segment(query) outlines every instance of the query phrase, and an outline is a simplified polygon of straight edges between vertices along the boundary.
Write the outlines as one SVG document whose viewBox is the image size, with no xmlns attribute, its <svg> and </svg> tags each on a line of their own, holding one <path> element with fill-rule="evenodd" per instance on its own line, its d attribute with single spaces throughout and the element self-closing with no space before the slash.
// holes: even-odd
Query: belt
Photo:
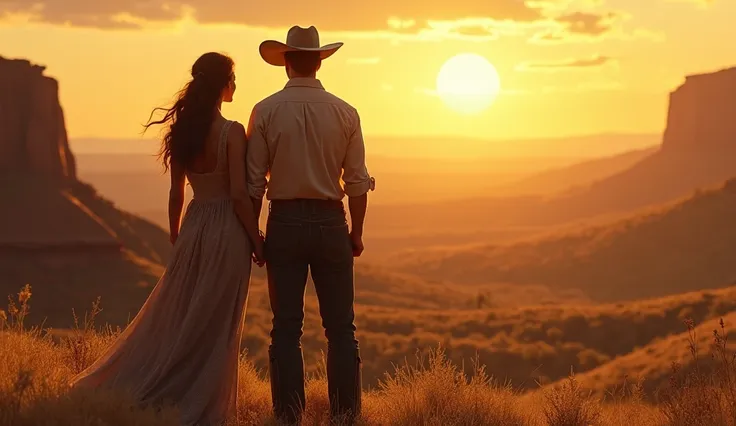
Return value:
<svg viewBox="0 0 736 426">
<path fill-rule="evenodd" d="M 308 199 L 277 199 L 270 201 L 270 210 L 293 209 L 301 209 L 305 208 L 307 209 L 330 210 L 344 210 L 344 206 L 341 200 Z"/>
</svg>

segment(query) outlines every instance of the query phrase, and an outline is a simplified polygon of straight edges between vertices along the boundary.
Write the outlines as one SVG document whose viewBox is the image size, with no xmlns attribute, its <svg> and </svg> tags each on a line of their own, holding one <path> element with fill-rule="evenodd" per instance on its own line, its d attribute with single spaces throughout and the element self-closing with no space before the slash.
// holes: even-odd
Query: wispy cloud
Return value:
<svg viewBox="0 0 736 426">
<path fill-rule="evenodd" d="M 591 12 L 574 12 L 559 16 L 547 27 L 535 32 L 529 40 L 533 44 L 591 43 L 609 39 L 626 40 L 640 40 L 661 41 L 665 38 L 664 34 L 640 28 L 631 30 L 624 30 L 623 24 L 632 17 L 622 12 L 595 13 Z"/>
<path fill-rule="evenodd" d="M 619 28 L 624 15 L 614 12 L 601 13 L 583 12 L 575 12 L 558 16 L 550 27 L 535 34 L 531 40 L 535 42 L 548 43 L 563 42 L 578 39 L 592 40 L 603 38 L 613 33 Z"/>
<path fill-rule="evenodd" d="M 621 15 L 613 12 L 609 12 L 604 14 L 600 14 L 581 12 L 570 13 L 556 18 L 556 21 L 560 23 L 565 29 L 571 33 L 588 35 L 593 36 L 597 36 L 611 31 L 616 22 Z"/>
<path fill-rule="evenodd" d="M 589 69 L 598 68 L 610 64 L 617 64 L 617 60 L 608 56 L 595 55 L 589 58 L 571 58 L 558 61 L 536 62 L 531 61 L 518 64 L 515 69 L 518 71 L 531 72 L 550 72 L 579 69 Z"/>
</svg>

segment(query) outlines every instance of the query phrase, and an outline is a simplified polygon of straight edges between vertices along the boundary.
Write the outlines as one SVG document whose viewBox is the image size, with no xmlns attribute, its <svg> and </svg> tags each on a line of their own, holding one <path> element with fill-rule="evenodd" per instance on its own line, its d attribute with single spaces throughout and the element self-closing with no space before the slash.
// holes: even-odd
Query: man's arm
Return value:
<svg viewBox="0 0 736 426">
<path fill-rule="evenodd" d="M 349 197 L 348 201 L 351 218 L 351 233 L 362 237 L 364 228 L 364 224 L 367 208 L 368 197 L 366 192 L 365 194 L 359 196 Z"/>
<path fill-rule="evenodd" d="M 262 266 L 264 261 L 263 252 L 263 243 L 259 232 L 258 219 L 253 209 L 252 200 L 248 192 L 247 186 L 246 165 L 246 139 L 245 130 L 240 123 L 235 123 L 229 130 L 227 137 L 228 170 L 231 184 L 230 187 L 230 194 L 235 210 L 237 216 L 244 228 L 248 237 L 250 240 L 254 249 L 255 259 L 259 266 Z"/>
<path fill-rule="evenodd" d="M 257 106 L 253 108 L 249 121 L 247 131 L 248 144 L 247 155 L 247 171 L 248 191 L 254 206 L 256 217 L 259 220 L 263 201 L 267 185 L 267 179 L 269 160 L 269 153 L 264 131 L 258 111 Z"/>
<path fill-rule="evenodd" d="M 253 208 L 254 206 L 257 221 L 260 223 L 260 215 L 262 210 L 263 202 L 263 198 L 257 198 L 259 199 L 252 198 Z"/>
<path fill-rule="evenodd" d="M 343 180 L 345 184 L 345 193 L 349 198 L 348 202 L 351 218 L 351 239 L 353 243 L 353 250 L 356 257 L 362 253 L 364 247 L 362 242 L 368 199 L 368 192 L 375 189 L 374 179 L 369 174 L 366 166 L 365 155 L 365 147 L 359 115 L 355 111 L 350 140 L 349 138 L 346 155 L 343 165 Z"/>
</svg>

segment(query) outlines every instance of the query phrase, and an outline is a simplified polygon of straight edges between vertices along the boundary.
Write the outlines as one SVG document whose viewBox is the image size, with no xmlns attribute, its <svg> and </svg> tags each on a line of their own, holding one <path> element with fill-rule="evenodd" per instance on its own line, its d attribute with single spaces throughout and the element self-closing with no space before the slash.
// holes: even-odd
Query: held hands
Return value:
<svg viewBox="0 0 736 426">
<path fill-rule="evenodd" d="M 263 267 L 266 263 L 265 258 L 265 249 L 264 251 L 265 243 L 265 238 L 262 232 L 259 232 L 259 237 L 256 241 L 254 245 L 254 250 L 252 255 L 252 259 L 254 263 L 256 263 L 259 267 Z"/>
</svg>

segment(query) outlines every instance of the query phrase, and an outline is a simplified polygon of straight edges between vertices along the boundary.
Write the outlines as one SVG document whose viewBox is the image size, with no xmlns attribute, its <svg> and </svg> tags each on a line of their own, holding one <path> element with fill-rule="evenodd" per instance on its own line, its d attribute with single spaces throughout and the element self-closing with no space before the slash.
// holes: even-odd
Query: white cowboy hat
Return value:
<svg viewBox="0 0 736 426">
<path fill-rule="evenodd" d="M 285 66 L 285 60 L 284 55 L 286 52 L 299 51 L 307 51 L 320 52 L 320 58 L 325 59 L 334 54 L 344 44 L 341 42 L 332 43 L 324 46 L 320 46 L 319 35 L 317 30 L 313 25 L 308 28 L 304 28 L 297 26 L 293 26 L 287 33 L 286 43 L 273 40 L 267 40 L 261 43 L 259 47 L 259 52 L 264 61 L 271 65 L 278 66 Z"/>
</svg>

